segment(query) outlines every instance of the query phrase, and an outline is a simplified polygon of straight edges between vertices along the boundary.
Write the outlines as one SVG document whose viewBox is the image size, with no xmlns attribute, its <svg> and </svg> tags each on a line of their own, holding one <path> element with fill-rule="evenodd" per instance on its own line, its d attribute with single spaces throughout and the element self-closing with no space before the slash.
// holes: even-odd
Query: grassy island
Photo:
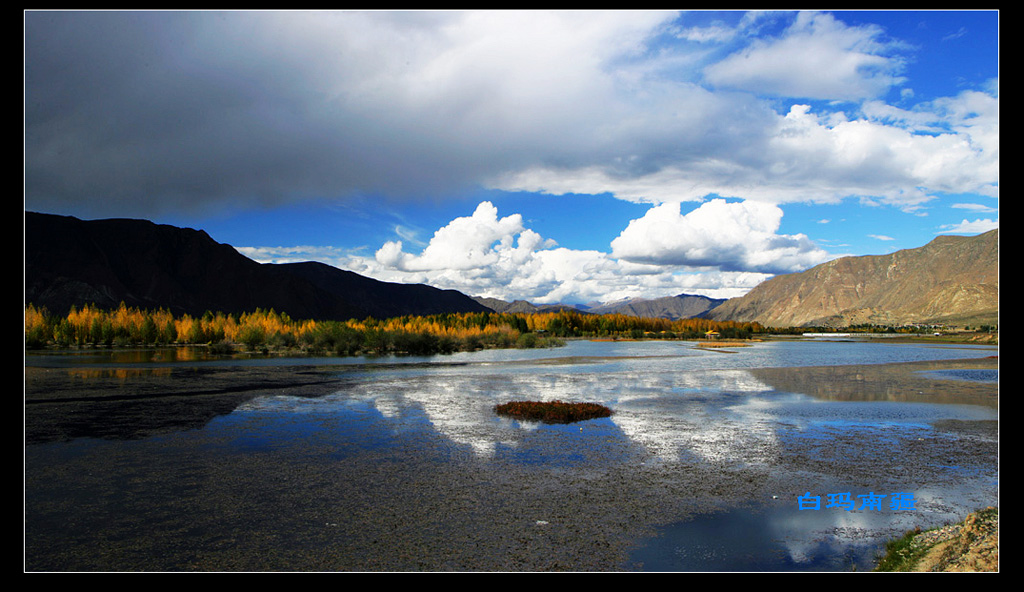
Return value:
<svg viewBox="0 0 1024 592">
<path fill-rule="evenodd" d="M 577 403 L 570 403 L 559 401 L 542 402 L 530 401 L 514 401 L 508 403 L 497 405 L 494 411 L 499 415 L 516 419 L 538 421 L 545 423 L 556 423 L 563 424 L 610 416 L 613 412 L 608 408 L 600 404 L 583 402 Z"/>
</svg>

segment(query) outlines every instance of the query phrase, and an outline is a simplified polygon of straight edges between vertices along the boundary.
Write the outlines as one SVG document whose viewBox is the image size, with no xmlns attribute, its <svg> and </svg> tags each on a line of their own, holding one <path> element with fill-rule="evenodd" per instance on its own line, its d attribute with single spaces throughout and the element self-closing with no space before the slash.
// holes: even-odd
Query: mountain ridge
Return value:
<svg viewBox="0 0 1024 592">
<path fill-rule="evenodd" d="M 25 212 L 25 301 L 63 315 L 73 306 L 95 305 L 104 308 L 116 308 L 120 303 L 144 309 L 164 308 L 175 314 L 201 315 L 207 311 L 239 314 L 261 308 L 284 312 L 295 318 L 324 320 L 430 314 L 448 312 L 485 312 L 490 310 L 461 293 L 423 285 L 387 283 L 319 263 L 263 264 L 249 259 L 229 245 L 215 242 L 205 231 L 159 224 L 150 221 L 123 218 L 85 221 L 70 216 Z"/>
<path fill-rule="evenodd" d="M 839 327 L 863 324 L 892 325 L 923 324 L 996 324 L 998 319 L 998 229 L 974 236 L 939 236 L 924 246 L 886 254 L 838 258 L 802 272 L 776 276 L 758 285 L 744 296 L 732 299 L 711 311 L 708 316 L 713 320 L 753 321 L 772 327 L 828 326 Z"/>
</svg>

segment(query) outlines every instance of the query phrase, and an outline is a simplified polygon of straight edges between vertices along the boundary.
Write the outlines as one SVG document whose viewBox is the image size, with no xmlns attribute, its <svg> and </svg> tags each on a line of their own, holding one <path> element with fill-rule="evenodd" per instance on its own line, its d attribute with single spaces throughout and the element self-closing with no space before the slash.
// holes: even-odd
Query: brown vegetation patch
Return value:
<svg viewBox="0 0 1024 592">
<path fill-rule="evenodd" d="M 530 401 L 515 401 L 498 405 L 494 409 L 497 414 L 516 419 L 538 421 L 545 423 L 570 423 L 609 416 L 613 413 L 608 407 L 595 403 L 570 403 L 559 401 L 542 402 Z"/>
</svg>

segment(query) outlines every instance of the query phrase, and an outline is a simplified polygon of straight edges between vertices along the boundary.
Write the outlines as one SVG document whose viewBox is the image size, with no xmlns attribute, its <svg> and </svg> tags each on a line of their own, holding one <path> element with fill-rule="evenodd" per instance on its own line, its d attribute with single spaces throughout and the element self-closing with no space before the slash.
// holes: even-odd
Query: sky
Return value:
<svg viewBox="0 0 1024 592">
<path fill-rule="evenodd" d="M 24 13 L 24 210 L 92 218 L 138 218 L 200 230 L 259 262 L 319 261 L 389 282 L 424 283 L 476 296 L 578 304 L 688 294 L 725 298 L 740 296 L 775 275 L 802 271 L 837 257 L 880 254 L 922 246 L 941 234 L 974 235 L 999 227 L 999 11 L 488 11 L 28 11 Z"/>
</svg>

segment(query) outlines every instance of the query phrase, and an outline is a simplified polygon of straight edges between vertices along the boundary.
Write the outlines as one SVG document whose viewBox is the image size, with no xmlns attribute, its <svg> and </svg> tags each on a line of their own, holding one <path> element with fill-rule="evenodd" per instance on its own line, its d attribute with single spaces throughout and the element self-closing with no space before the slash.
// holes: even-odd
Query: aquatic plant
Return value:
<svg viewBox="0 0 1024 592">
<path fill-rule="evenodd" d="M 573 403 L 557 401 L 548 402 L 528 401 L 515 401 L 497 405 L 494 409 L 497 414 L 522 420 L 539 421 L 545 423 L 556 423 L 563 424 L 610 416 L 613 412 L 609 408 L 596 403 L 581 402 Z"/>
</svg>

